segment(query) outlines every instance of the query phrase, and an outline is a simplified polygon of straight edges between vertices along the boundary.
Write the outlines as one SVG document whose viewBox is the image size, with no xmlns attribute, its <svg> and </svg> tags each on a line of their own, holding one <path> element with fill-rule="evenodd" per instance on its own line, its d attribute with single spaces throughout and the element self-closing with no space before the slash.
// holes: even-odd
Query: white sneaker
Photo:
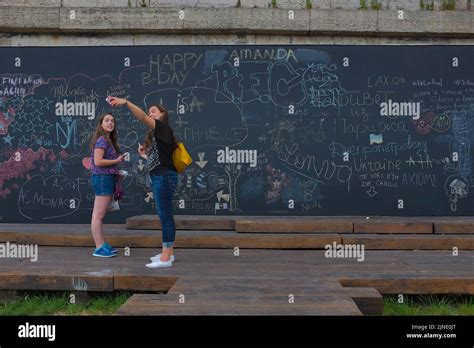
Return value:
<svg viewBox="0 0 474 348">
<path fill-rule="evenodd" d="M 150 257 L 150 260 L 153 262 L 159 261 L 161 257 L 162 254 L 158 254 L 152 257 Z M 171 256 L 170 257 L 170 261 L 173 262 L 175 261 L 175 256 L 173 255 Z"/>
<path fill-rule="evenodd" d="M 152 268 L 164 268 L 171 267 L 172 265 L 172 261 L 168 261 L 164 262 L 160 260 L 158 261 L 153 262 L 145 265 L 147 266 L 145 267 Z"/>
</svg>

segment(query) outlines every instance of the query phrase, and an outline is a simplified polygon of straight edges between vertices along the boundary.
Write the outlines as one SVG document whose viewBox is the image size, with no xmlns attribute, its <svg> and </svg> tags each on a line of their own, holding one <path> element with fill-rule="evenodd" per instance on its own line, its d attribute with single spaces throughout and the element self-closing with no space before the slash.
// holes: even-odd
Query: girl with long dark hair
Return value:
<svg viewBox="0 0 474 348">
<path fill-rule="evenodd" d="M 169 118 L 167 109 L 162 104 L 151 105 L 148 110 L 148 115 L 140 108 L 126 99 L 112 97 L 108 97 L 112 106 L 127 106 L 135 117 L 149 127 L 149 129 L 145 138 L 144 146 L 139 148 L 140 155 L 147 158 L 147 164 L 153 187 L 153 195 L 162 227 L 163 244 L 162 253 L 150 258 L 152 262 L 146 265 L 146 267 L 153 268 L 158 268 L 171 267 L 175 259 L 174 254 L 174 245 L 176 232 L 173 211 L 173 194 L 177 186 L 178 176 L 172 160 L 172 156 L 174 151 L 177 146 L 175 137 L 172 129 L 169 124 Z"/>
<path fill-rule="evenodd" d="M 106 214 L 108 206 L 111 201 L 115 186 L 116 178 L 119 173 L 118 164 L 124 160 L 125 155 L 119 155 L 120 151 L 118 144 L 116 127 L 114 115 L 107 113 L 99 117 L 99 122 L 92 136 L 90 144 L 91 157 L 92 185 L 95 195 L 94 205 L 91 222 L 91 230 L 96 247 L 93 256 L 100 257 L 111 257 L 116 256 L 117 250 L 112 248 L 104 239 L 103 228 L 103 219 Z"/>
</svg>

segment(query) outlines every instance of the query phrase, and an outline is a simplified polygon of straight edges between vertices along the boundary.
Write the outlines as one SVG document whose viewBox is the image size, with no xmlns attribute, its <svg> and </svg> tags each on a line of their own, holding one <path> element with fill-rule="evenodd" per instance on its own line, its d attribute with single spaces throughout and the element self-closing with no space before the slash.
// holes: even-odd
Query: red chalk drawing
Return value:
<svg viewBox="0 0 474 348">
<path fill-rule="evenodd" d="M 48 160 L 51 161 L 52 156 L 54 156 L 54 152 L 41 147 L 36 152 L 31 149 L 19 149 L 13 152 L 8 160 L 0 164 L 0 198 L 6 198 L 12 191 L 5 188 L 5 184 L 10 180 L 15 179 L 25 179 L 30 180 L 31 176 L 27 173 L 37 168 L 35 161 L 40 160 L 44 162 Z M 20 153 L 21 160 L 15 162 L 16 152 Z"/>
</svg>

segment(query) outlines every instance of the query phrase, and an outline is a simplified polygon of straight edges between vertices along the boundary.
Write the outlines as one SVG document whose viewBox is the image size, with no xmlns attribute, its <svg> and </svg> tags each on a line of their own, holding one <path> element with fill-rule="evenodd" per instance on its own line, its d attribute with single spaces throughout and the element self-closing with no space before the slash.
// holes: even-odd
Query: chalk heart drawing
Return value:
<svg viewBox="0 0 474 348">
<path fill-rule="evenodd" d="M 90 170 L 91 168 L 92 160 L 91 162 L 91 157 L 86 157 L 82 159 L 82 165 L 83 165 L 85 169 Z"/>
<path fill-rule="evenodd" d="M 33 176 L 23 184 L 20 190 L 18 201 L 18 208 L 20 214 L 30 220 L 45 220 L 58 218 L 70 215 L 74 213 L 79 209 L 81 201 L 81 194 L 77 185 L 72 179 L 59 175 L 50 176 L 45 180 L 43 176 L 38 174 Z"/>
</svg>

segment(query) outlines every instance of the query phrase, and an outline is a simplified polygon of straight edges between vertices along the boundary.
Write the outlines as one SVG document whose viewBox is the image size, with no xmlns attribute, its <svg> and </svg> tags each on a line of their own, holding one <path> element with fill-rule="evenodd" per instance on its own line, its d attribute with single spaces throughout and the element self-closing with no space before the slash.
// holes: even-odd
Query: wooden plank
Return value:
<svg viewBox="0 0 474 348">
<path fill-rule="evenodd" d="M 237 277 L 232 278 L 226 277 L 218 277 L 213 279 L 209 279 L 186 277 L 180 278 L 173 287 L 169 290 L 168 294 L 186 294 L 215 293 L 217 292 L 221 294 L 230 293 L 260 293 L 285 294 L 286 296 L 291 293 L 304 294 L 326 293 L 341 290 L 341 293 L 345 293 L 345 290 L 336 279 L 320 279 L 316 282 L 313 280 L 308 281 L 303 277 L 272 278 L 268 279 L 241 277 Z"/>
<path fill-rule="evenodd" d="M 78 235 L 69 235 L 66 233 L 60 235 L 56 234 L 36 233 L 17 233 L 17 244 L 34 244 L 46 246 L 95 246 L 92 236 L 90 234 Z"/>
<path fill-rule="evenodd" d="M 9 234 L 22 232 L 23 233 L 27 232 L 36 233 L 58 234 L 62 234 L 66 231 L 70 234 L 82 234 L 86 232 L 90 234 L 90 224 L 27 224 L 23 223 L 19 224 L 4 223 L 0 223 L 0 235 L 3 233 Z M 104 224 L 105 232 L 110 231 L 119 232 L 121 231 L 126 232 L 125 225 L 123 224 Z"/>
<path fill-rule="evenodd" d="M 0 242 L 3 243 L 8 242 L 12 243 L 17 242 L 18 234 L 18 233 L 14 231 L 12 232 L 5 231 L 7 232 L 0 231 Z M 1 227 L 1 223 L 0 225 Z"/>
<path fill-rule="evenodd" d="M 402 218 L 398 219 L 390 219 L 372 219 L 363 221 L 359 220 L 354 221 L 354 233 L 375 233 L 379 234 L 384 233 L 395 233 L 432 234 L 433 232 L 433 224 L 430 222 L 422 221 L 418 221 L 406 222 L 406 219 Z"/>
<path fill-rule="evenodd" d="M 218 306 L 225 305 L 239 305 L 243 306 L 262 305 L 273 305 L 278 306 L 291 305 L 309 305 L 316 304 L 322 307 L 339 307 L 348 305 L 352 307 L 353 303 L 351 297 L 341 293 L 335 295 L 330 293 L 306 294 L 294 294 L 294 303 L 290 302 L 288 293 L 279 294 L 267 293 L 262 293 L 257 292 L 237 292 L 231 293 L 211 292 L 195 294 L 135 294 L 134 299 L 135 303 L 145 303 L 151 306 L 168 306 L 183 305 L 187 306 L 202 305 Z"/>
<path fill-rule="evenodd" d="M 317 305 L 259 306 L 239 306 L 233 305 L 211 306 L 206 305 L 186 306 L 174 305 L 176 306 L 163 306 L 153 309 L 145 304 L 138 305 L 132 302 L 130 302 L 121 306 L 114 315 L 141 316 L 146 315 L 183 316 L 203 316 L 207 315 L 218 316 L 233 316 L 237 315 L 252 316 L 271 316 L 300 316 L 304 315 L 319 316 L 325 315 L 332 316 L 362 315 L 356 304 L 352 308 L 340 307 L 330 307 Z"/>
<path fill-rule="evenodd" d="M 7 302 L 21 300 L 23 297 L 23 293 L 22 291 L 12 290 L 0 290 L 0 304 L 7 303 Z"/>
<path fill-rule="evenodd" d="M 113 291 L 113 276 L 89 276 L 81 274 L 60 275 L 56 274 L 31 274 L 18 272 L 16 273 L 2 273 L 0 276 L 0 289 L 7 290 L 53 290 L 76 291 Z"/>
<path fill-rule="evenodd" d="M 235 219 L 231 217 L 217 216 L 184 216 L 174 215 L 176 229 L 181 230 L 235 230 Z M 155 229 L 153 230 L 161 229 L 161 224 L 157 215 L 144 215 L 128 218 L 126 221 L 127 229 Z"/>
<path fill-rule="evenodd" d="M 323 301 L 325 296 L 339 296 L 339 298 L 352 298 L 355 302 L 363 314 L 378 315 L 383 314 L 383 298 L 378 291 L 373 288 L 343 288 L 336 279 L 320 279 L 316 282 L 301 284 L 305 282 L 303 278 L 298 282 L 293 283 L 288 279 L 283 279 L 279 281 L 275 279 L 271 282 L 267 282 L 259 280 L 240 279 L 231 279 L 221 278 L 217 281 L 206 281 L 201 278 L 197 279 L 181 278 L 176 284 L 168 293 L 168 295 L 175 295 L 177 301 L 179 295 L 191 295 L 215 293 L 217 292 L 219 296 L 246 296 L 255 296 L 255 294 L 268 294 L 264 296 L 279 296 L 280 299 L 288 299 L 289 294 L 293 294 L 295 298 L 295 303 L 301 304 L 301 301 L 307 301 L 310 297 L 312 301 Z"/>
<path fill-rule="evenodd" d="M 375 288 L 369 287 L 349 287 L 344 289 L 348 295 L 352 298 L 357 305 L 360 311 L 365 315 L 382 315 L 384 306 L 383 297 Z"/>
<path fill-rule="evenodd" d="M 228 297 L 212 293 L 206 296 L 194 295 L 189 295 L 184 297 L 184 303 L 180 303 L 178 296 L 162 295 L 152 295 L 148 294 L 134 295 L 123 305 L 119 309 L 116 313 L 118 315 L 361 315 L 361 313 L 353 301 L 346 298 L 320 298 L 321 302 L 316 302 L 320 299 L 315 298 L 311 301 L 309 300 L 300 304 L 295 303 L 293 304 L 289 303 L 287 298 L 283 297 L 279 298 L 245 294 L 238 297 Z"/>
<path fill-rule="evenodd" d="M 163 292 L 168 292 L 173 286 L 179 278 L 172 276 L 151 276 L 135 275 L 114 274 L 114 290 L 142 291 Z"/>
<path fill-rule="evenodd" d="M 365 250 L 452 250 L 454 246 L 461 250 L 474 250 L 474 236 L 464 235 L 457 236 L 453 235 L 370 235 L 351 234 L 353 235 L 342 235 L 342 244 L 357 244 L 364 245 Z"/>
<path fill-rule="evenodd" d="M 268 249 L 322 249 L 328 244 L 335 242 L 340 244 L 341 238 L 336 235 L 303 235 L 299 236 L 291 235 L 276 235 L 264 236 L 257 234 L 247 234 L 243 235 L 238 235 L 222 237 L 218 236 L 214 237 L 186 236 L 176 236 L 176 246 L 183 248 L 230 248 L 232 249 L 236 247 L 243 248 Z"/>
<path fill-rule="evenodd" d="M 245 233 L 353 233 L 353 224 L 352 220 L 335 218 L 329 219 L 296 220 L 292 219 L 274 218 L 268 218 L 266 219 L 249 219 L 236 221 L 235 226 L 236 232 Z"/>
<path fill-rule="evenodd" d="M 433 277 L 429 279 L 416 278 L 414 279 L 401 279 L 403 278 L 391 279 L 341 279 L 341 283 L 343 286 L 354 287 L 371 287 L 376 288 L 381 294 L 470 294 L 474 294 L 474 278 L 439 278 Z"/>
<path fill-rule="evenodd" d="M 434 233 L 439 234 L 474 234 L 474 217 L 469 219 L 464 219 L 456 220 L 458 219 L 442 220 L 434 221 Z"/>
<path fill-rule="evenodd" d="M 242 248 L 267 249 L 322 249 L 328 244 L 341 242 L 341 237 L 336 235 L 323 234 L 317 235 L 304 235 L 282 234 L 269 235 L 255 234 L 239 234 L 229 231 L 190 231 L 182 233 L 178 230 L 175 244 L 177 248 L 233 248 L 237 247 Z M 35 244 L 47 246 L 86 246 L 93 247 L 94 243 L 91 235 L 87 231 L 83 235 L 63 233 L 64 234 L 34 233 L 16 233 L 17 242 L 23 244 Z M 105 234 L 108 242 L 116 247 L 151 247 L 156 248 L 161 247 L 162 243 L 161 233 L 143 236 L 139 234 L 117 235 L 110 232 Z"/>
<path fill-rule="evenodd" d="M 156 270 L 146 268 L 145 264 L 150 262 L 149 257 L 155 254 L 157 250 L 135 248 L 131 249 L 131 255 L 127 257 L 122 254 L 112 259 L 95 258 L 91 256 L 92 247 L 39 247 L 38 262 L 31 262 L 27 259 L 0 259 L 0 284 L 6 283 L 34 288 L 45 284 L 56 290 L 60 288 L 71 289 L 71 284 L 64 281 L 73 277 L 85 278 L 87 284 L 103 277 L 110 279 L 111 285 L 101 286 L 105 291 L 113 291 L 115 276 L 137 276 L 137 287 L 146 291 L 149 283 L 152 290 L 161 290 L 160 281 L 161 277 L 180 278 L 168 293 L 184 290 L 186 294 L 213 292 L 216 288 L 219 292 L 234 293 L 259 292 L 265 294 L 281 295 L 291 293 L 314 295 L 327 293 L 344 294 L 342 286 L 338 283 L 339 279 L 349 279 L 360 283 L 349 284 L 350 286 L 375 287 L 373 282 L 387 281 L 390 286 L 397 286 L 395 293 L 407 289 L 415 293 L 420 290 L 427 291 L 425 282 L 445 280 L 438 288 L 433 285 L 434 289 L 440 289 L 445 293 L 461 293 L 472 290 L 471 283 L 474 279 L 472 264 L 474 257 L 474 251 L 461 251 L 457 257 L 453 257 L 451 251 L 384 251 L 374 250 L 366 251 L 364 263 L 351 259 L 326 259 L 324 250 L 281 250 L 247 249 L 240 251 L 240 256 L 234 256 L 233 249 L 176 249 L 177 260 L 171 268 Z M 132 288 L 134 280 L 130 277 L 122 281 L 117 277 L 118 287 Z M 139 278 L 144 276 L 145 280 L 140 282 Z M 158 285 L 153 284 L 155 276 Z M 47 281 L 40 277 L 50 277 Z M 37 284 L 34 276 L 39 277 Z M 406 239 L 410 236 L 398 236 Z M 406 284 L 411 281 L 411 288 Z"/>
</svg>

